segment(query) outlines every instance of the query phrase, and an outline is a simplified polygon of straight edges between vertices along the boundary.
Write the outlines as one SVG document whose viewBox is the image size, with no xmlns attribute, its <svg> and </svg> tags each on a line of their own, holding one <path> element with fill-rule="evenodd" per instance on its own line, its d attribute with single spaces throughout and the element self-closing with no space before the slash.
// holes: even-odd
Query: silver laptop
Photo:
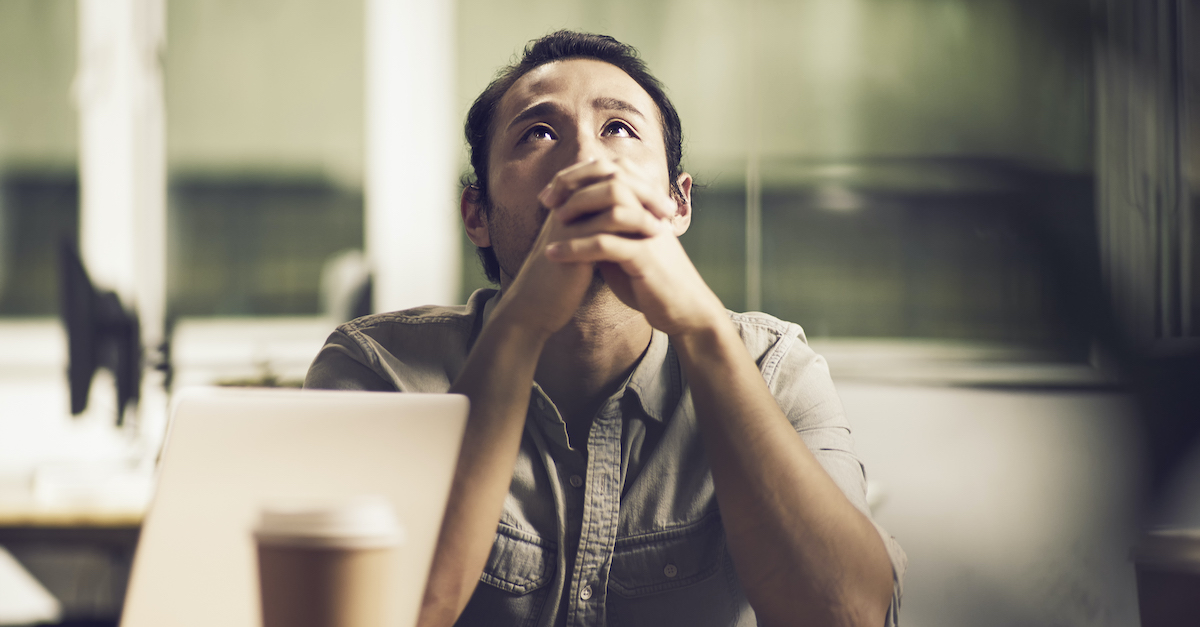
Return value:
<svg viewBox="0 0 1200 627">
<path fill-rule="evenodd" d="M 390 625 L 414 625 L 448 493 L 468 409 L 466 397 L 450 395 L 285 390 L 199 389 L 181 392 L 176 399 L 159 469 L 157 488 L 141 531 L 120 625 L 127 627 L 201 626 L 256 627 L 261 624 L 255 547 L 251 533 L 262 503 L 278 499 L 330 499 L 370 494 L 384 496 L 392 501 L 407 540 L 395 553 L 396 584 L 390 599 Z"/>
</svg>

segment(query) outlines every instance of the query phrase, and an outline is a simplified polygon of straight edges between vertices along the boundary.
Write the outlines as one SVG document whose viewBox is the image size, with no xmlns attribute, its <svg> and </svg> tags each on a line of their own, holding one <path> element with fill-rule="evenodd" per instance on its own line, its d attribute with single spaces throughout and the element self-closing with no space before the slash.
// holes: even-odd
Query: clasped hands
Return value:
<svg viewBox="0 0 1200 627">
<path fill-rule="evenodd" d="M 531 312 L 552 332 L 566 323 L 581 304 L 596 268 L 614 294 L 626 305 L 641 312 L 652 326 L 672 335 L 705 328 L 725 316 L 724 307 L 697 272 L 677 238 L 685 231 L 690 221 L 690 206 L 673 199 L 660 185 L 649 182 L 623 158 L 585 160 L 560 171 L 537 197 L 546 212 L 546 220 L 510 291 L 509 298 L 526 300 L 538 306 Z"/>
</svg>

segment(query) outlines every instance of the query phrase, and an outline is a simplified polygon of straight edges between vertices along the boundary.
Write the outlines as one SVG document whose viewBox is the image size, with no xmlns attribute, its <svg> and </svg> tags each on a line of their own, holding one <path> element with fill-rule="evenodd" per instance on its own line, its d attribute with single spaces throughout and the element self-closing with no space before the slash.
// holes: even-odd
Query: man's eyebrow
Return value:
<svg viewBox="0 0 1200 627">
<path fill-rule="evenodd" d="M 562 109 L 560 105 L 552 101 L 542 101 L 526 108 L 516 115 L 509 123 L 505 129 L 509 129 L 531 119 L 550 116 L 557 113 L 561 113 Z M 603 110 L 614 110 L 629 113 L 642 119 L 646 119 L 645 115 L 638 108 L 626 101 L 611 97 L 598 97 L 592 101 L 592 107 Z"/>
<path fill-rule="evenodd" d="M 545 117 L 561 111 L 561 107 L 555 103 L 550 101 L 543 101 L 528 107 L 516 115 L 505 128 L 509 129 L 530 119 L 534 118 Z"/>
<path fill-rule="evenodd" d="M 593 107 L 605 110 L 615 110 L 630 113 L 644 120 L 645 116 L 642 112 L 633 105 L 625 101 L 616 98 L 608 97 L 600 97 L 593 100 Z"/>
</svg>

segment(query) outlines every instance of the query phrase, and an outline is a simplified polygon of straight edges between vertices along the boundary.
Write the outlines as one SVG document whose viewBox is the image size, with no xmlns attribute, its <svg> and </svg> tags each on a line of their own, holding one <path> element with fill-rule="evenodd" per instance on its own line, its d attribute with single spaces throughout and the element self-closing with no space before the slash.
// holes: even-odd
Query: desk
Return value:
<svg viewBox="0 0 1200 627">
<path fill-rule="evenodd" d="M 44 529 L 49 532 L 56 533 L 74 529 L 87 529 L 91 530 L 139 528 L 145 513 L 145 507 L 129 506 L 108 507 L 102 506 L 68 505 L 49 505 L 36 503 L 31 499 L 22 502 L 14 499 L 0 500 L 0 544 L 8 537 L 9 530 L 31 528 Z"/>
<path fill-rule="evenodd" d="M 86 621 L 90 624 L 115 623 L 119 617 L 144 512 L 143 508 L 117 507 L 50 506 L 7 499 L 0 501 L 0 544 L 61 603 L 63 621 Z"/>
</svg>

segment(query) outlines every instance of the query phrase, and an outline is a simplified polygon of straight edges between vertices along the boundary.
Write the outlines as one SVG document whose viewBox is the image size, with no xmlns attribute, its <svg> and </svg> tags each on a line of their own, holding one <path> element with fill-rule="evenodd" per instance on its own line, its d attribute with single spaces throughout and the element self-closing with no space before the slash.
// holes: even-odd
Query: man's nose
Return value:
<svg viewBox="0 0 1200 627">
<path fill-rule="evenodd" d="M 568 144 L 568 163 L 564 163 L 565 167 L 590 160 L 608 157 L 603 145 L 598 138 L 588 132 L 580 130 L 575 132 Z"/>
</svg>

